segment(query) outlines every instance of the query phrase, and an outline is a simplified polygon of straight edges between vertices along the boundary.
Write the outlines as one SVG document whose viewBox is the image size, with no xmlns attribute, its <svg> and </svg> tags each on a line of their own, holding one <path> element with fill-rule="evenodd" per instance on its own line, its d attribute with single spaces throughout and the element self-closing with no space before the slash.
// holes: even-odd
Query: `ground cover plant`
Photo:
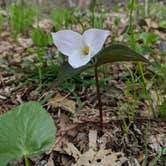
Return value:
<svg viewBox="0 0 166 166">
<path fill-rule="evenodd" d="M 23 1 L 1 2 L 0 17 L 0 139 L 0 165 L 18 166 L 23 165 L 29 166 L 34 165 L 58 166 L 62 165 L 89 166 L 93 165 L 112 166 L 159 166 L 164 166 L 166 162 L 166 49 L 166 5 L 164 1 L 152 1 L 148 0 L 138 1 L 134 0 L 118 1 L 83 0 L 75 1 L 27 1 Z"/>
<path fill-rule="evenodd" d="M 49 149 L 53 143 L 55 139 L 55 128 L 53 120 L 51 118 L 48 113 L 43 110 L 39 103 L 32 102 L 28 102 L 28 103 L 22 105 L 18 107 L 14 110 L 10 111 L 2 116 L 1 117 L 0 121 L 1 125 L 1 140 L 0 138 L 1 145 L 0 143 L 1 149 L 0 164 L 3 165 L 7 164 L 10 161 L 18 159 L 22 157 L 24 157 L 25 161 L 25 165 L 28 166 L 29 164 L 28 159 L 31 155 L 40 153 L 45 151 Z"/>
</svg>

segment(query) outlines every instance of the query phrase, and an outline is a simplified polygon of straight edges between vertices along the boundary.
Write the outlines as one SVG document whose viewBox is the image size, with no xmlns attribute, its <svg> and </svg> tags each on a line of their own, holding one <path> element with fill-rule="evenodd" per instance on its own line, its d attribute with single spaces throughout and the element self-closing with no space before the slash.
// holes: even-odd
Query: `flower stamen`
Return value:
<svg viewBox="0 0 166 166">
<path fill-rule="evenodd" d="M 89 47 L 87 46 L 86 45 L 83 49 L 84 54 L 87 55 L 89 54 Z"/>
</svg>

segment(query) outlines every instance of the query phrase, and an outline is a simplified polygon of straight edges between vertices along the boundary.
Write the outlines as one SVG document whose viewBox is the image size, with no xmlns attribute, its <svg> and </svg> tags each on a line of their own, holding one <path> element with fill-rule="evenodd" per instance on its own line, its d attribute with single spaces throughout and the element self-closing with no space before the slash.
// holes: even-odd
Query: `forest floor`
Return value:
<svg viewBox="0 0 166 166">
<path fill-rule="evenodd" d="M 40 101 L 53 118 L 57 127 L 57 134 L 55 143 L 49 152 L 30 158 L 31 165 L 40 166 L 90 166 L 152 166 L 156 157 L 166 145 L 166 119 L 161 117 L 156 118 L 150 108 L 149 101 L 146 99 L 138 101 L 134 111 L 134 116 L 130 115 L 134 106 L 133 102 L 132 88 L 129 95 L 127 93 L 127 79 L 131 77 L 128 68 L 132 69 L 133 73 L 136 69 L 137 63 L 133 62 L 119 63 L 115 63 L 107 66 L 107 72 L 103 72 L 104 68 L 100 69 L 99 74 L 100 78 L 109 78 L 101 85 L 101 95 L 103 107 L 104 121 L 104 127 L 102 135 L 99 131 L 99 119 L 98 106 L 96 94 L 96 90 L 94 85 L 92 71 L 83 74 L 79 80 L 64 83 L 61 87 L 54 87 L 41 90 L 35 79 L 30 77 L 29 72 L 34 72 L 31 68 L 23 64 L 23 60 L 31 60 L 37 55 L 28 50 L 30 47 L 36 49 L 29 37 L 20 36 L 17 43 L 12 36 L 8 25 L 6 22 L 3 26 L 3 30 L 0 34 L 0 115 L 23 103 L 31 100 L 36 101 Z M 151 31 L 166 39 L 166 30 L 160 29 L 155 21 L 148 18 L 141 23 L 146 31 Z M 155 94 L 155 88 L 151 87 L 150 81 L 153 76 L 151 72 L 146 71 L 146 78 L 150 93 L 153 97 L 153 106 L 157 108 L 157 100 Z M 120 16 L 123 27 L 119 26 L 119 40 L 128 23 L 126 19 L 127 14 L 113 12 L 113 17 Z M 161 162 L 156 165 L 166 166 L 166 154 L 163 154 Z M 161 46 L 161 42 L 157 42 L 153 47 L 154 52 L 158 53 L 157 49 Z M 23 161 L 13 162 L 8 166 L 18 166 L 23 165 Z M 141 86 L 136 82 L 136 94 L 141 93 Z M 116 27 L 111 26 L 110 30 L 115 31 Z M 51 49 L 56 51 L 55 47 L 51 45 Z M 147 66 L 143 63 L 145 71 Z M 160 57 L 156 57 L 160 60 Z M 129 127 L 127 129 L 125 125 Z"/>
</svg>

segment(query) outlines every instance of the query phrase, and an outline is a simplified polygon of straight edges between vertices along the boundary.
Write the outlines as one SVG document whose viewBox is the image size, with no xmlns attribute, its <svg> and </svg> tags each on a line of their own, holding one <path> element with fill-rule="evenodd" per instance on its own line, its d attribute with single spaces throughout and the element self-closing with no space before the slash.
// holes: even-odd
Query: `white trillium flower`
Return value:
<svg viewBox="0 0 166 166">
<path fill-rule="evenodd" d="M 70 65 L 74 68 L 77 68 L 87 64 L 91 59 L 93 57 L 101 50 L 106 39 L 109 35 L 110 33 L 111 32 L 107 30 L 93 29 L 89 29 L 83 33 L 83 35 L 80 34 L 71 30 L 62 30 L 55 33 L 52 33 L 52 35 L 54 43 L 60 52 L 67 56 L 68 56 L 68 61 Z"/>
</svg>

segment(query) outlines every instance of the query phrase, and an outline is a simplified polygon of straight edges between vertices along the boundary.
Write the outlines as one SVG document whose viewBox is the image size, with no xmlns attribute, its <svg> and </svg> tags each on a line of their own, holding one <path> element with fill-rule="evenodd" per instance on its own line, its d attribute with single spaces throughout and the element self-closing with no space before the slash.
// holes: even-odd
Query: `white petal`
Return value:
<svg viewBox="0 0 166 166">
<path fill-rule="evenodd" d="M 90 48 L 91 56 L 92 57 L 96 54 L 101 50 L 106 39 L 110 34 L 110 31 L 106 30 L 92 29 L 88 29 L 90 30 L 85 31 L 83 35 L 83 38 L 86 43 Z"/>
<path fill-rule="evenodd" d="M 75 50 L 75 53 L 74 51 L 71 57 L 70 55 L 68 61 L 70 65 L 74 68 L 78 68 L 87 64 L 90 60 L 91 58 L 89 53 L 89 55 L 85 55 L 83 51 L 77 50 Z"/>
<path fill-rule="evenodd" d="M 65 55 L 70 56 L 73 52 L 73 51 L 77 49 L 78 51 L 78 49 L 82 50 L 82 48 L 83 48 L 85 44 L 84 45 L 84 41 L 81 35 L 78 33 L 71 30 L 62 30 L 55 33 L 52 33 L 52 35 L 54 43 L 60 52 L 64 54 Z"/>
</svg>

